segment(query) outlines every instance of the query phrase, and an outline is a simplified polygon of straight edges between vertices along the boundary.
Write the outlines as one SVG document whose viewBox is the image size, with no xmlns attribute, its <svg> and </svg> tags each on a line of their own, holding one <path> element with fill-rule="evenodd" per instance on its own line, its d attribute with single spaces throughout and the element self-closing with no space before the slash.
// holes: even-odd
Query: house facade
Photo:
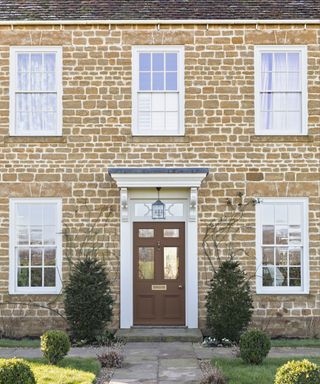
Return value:
<svg viewBox="0 0 320 384">
<path fill-rule="evenodd" d="M 104 248 L 111 251 L 105 261 L 112 278 L 115 301 L 113 328 L 129 328 L 136 325 L 186 326 L 205 329 L 205 297 L 211 275 L 210 264 L 203 253 L 202 241 L 207 225 L 222 214 L 227 198 L 233 199 L 240 192 L 261 202 L 248 211 L 236 240 L 247 252 L 238 259 L 248 274 L 256 277 L 251 281 L 254 298 L 254 323 L 267 329 L 272 335 L 311 336 L 318 334 L 320 318 L 320 198 L 319 193 L 320 85 L 320 21 L 312 18 L 315 2 L 306 2 L 302 10 L 289 2 L 283 9 L 259 9 L 259 2 L 250 9 L 240 8 L 231 11 L 207 2 L 168 5 L 168 9 L 158 8 L 152 1 L 146 9 L 140 1 L 115 11 L 108 2 L 83 9 L 75 4 L 71 16 L 58 6 L 51 9 L 8 6 L 0 17 L 0 312 L 3 332 L 18 335 L 36 335 L 46 328 L 66 326 L 55 310 L 63 310 L 59 294 L 67 277 L 66 242 L 62 235 L 65 225 L 79 228 L 85 215 L 82 209 L 84 202 L 96 211 L 105 205 L 113 209 L 108 221 Z"/>
</svg>

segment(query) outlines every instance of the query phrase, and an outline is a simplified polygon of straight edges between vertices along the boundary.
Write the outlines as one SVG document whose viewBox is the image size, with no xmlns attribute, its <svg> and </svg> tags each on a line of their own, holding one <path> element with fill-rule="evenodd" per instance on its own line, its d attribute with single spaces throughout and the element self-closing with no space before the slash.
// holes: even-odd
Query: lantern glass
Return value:
<svg viewBox="0 0 320 384">
<path fill-rule="evenodd" d="M 155 219 L 165 219 L 165 204 L 158 199 L 155 203 L 152 204 L 152 218 Z"/>
</svg>

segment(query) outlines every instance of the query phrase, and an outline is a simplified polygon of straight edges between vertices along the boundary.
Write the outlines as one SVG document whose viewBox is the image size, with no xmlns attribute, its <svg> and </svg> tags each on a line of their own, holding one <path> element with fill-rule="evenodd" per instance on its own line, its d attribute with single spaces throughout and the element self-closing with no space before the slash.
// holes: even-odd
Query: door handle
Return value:
<svg viewBox="0 0 320 384">
<path fill-rule="evenodd" d="M 178 285 L 178 288 L 181 289 L 184 287 L 182 285 Z"/>
</svg>

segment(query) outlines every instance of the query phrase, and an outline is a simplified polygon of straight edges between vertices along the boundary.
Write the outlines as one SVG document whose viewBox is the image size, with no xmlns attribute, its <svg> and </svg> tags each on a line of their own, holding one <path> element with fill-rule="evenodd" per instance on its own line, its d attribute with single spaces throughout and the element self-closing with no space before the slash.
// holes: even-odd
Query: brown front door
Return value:
<svg viewBox="0 0 320 384">
<path fill-rule="evenodd" d="M 133 267 L 134 287 L 134 325 L 185 325 L 185 223 L 180 223 L 173 222 L 169 223 L 133 223 L 133 257 L 134 263 Z"/>
</svg>

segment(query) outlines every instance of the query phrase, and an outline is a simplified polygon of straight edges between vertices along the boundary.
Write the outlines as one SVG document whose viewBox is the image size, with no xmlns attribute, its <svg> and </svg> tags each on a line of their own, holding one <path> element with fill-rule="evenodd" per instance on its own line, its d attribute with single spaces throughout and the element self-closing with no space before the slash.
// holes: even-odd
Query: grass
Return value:
<svg viewBox="0 0 320 384">
<path fill-rule="evenodd" d="M 92 358 L 66 358 L 56 366 L 49 365 L 45 359 L 28 359 L 30 365 L 35 377 L 37 384 L 93 384 L 100 370 L 100 365 L 96 359 Z"/>
<path fill-rule="evenodd" d="M 213 359 L 211 364 L 218 366 L 222 371 L 228 380 L 228 384 L 272 384 L 274 381 L 274 379 L 277 368 L 286 363 L 287 361 L 297 359 L 301 360 L 301 357 L 296 358 L 292 357 L 286 358 L 268 358 L 264 361 L 262 365 L 258 366 L 245 364 L 240 358 L 227 359 L 225 358 Z M 304 357 L 315 363 L 320 364 L 320 358 L 309 357 Z"/>
<path fill-rule="evenodd" d="M 276 339 L 271 341 L 273 347 L 316 347 L 320 348 L 320 339 Z"/>
<path fill-rule="evenodd" d="M 39 348 L 40 346 L 40 339 L 31 339 L 27 338 L 19 339 L 13 339 L 1 338 L 0 341 L 0 348 L 4 347 L 19 348 Z"/>
</svg>

